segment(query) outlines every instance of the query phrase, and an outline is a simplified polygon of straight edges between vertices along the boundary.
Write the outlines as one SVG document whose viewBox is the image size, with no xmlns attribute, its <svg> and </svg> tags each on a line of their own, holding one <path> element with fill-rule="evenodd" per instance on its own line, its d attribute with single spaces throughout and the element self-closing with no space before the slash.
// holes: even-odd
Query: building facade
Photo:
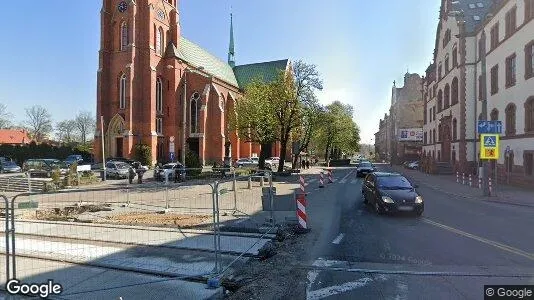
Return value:
<svg viewBox="0 0 534 300">
<path fill-rule="evenodd" d="M 534 66 L 534 0 L 452 1 L 443 0 L 436 38 L 433 64 L 429 67 L 424 85 L 425 113 L 424 139 L 425 145 L 423 149 L 425 155 L 435 161 L 450 162 L 456 171 L 477 174 L 480 163 L 480 147 L 477 126 L 478 120 L 502 120 L 503 128 L 499 158 L 490 162 L 492 177 L 499 181 L 528 186 L 534 183 L 534 76 L 533 72 Z"/>
<path fill-rule="evenodd" d="M 274 79 L 280 71 L 289 71 L 291 67 L 288 59 L 236 66 L 234 56 L 233 26 L 230 27 L 230 44 L 227 62 L 223 61 L 182 36 L 177 0 L 144 0 L 138 1 L 104 0 L 101 12 L 101 43 L 97 81 L 97 127 L 94 146 L 96 159 L 100 161 L 102 157 L 133 157 L 136 144 L 148 145 L 152 151 L 152 161 L 164 162 L 172 159 L 171 151 L 179 161 L 185 143 L 185 150 L 197 154 L 203 164 L 222 161 L 227 156 L 234 159 L 259 155 L 260 145 L 239 139 L 236 131 L 229 130 L 229 118 L 234 112 L 235 103 L 242 97 L 245 86 L 255 79 L 267 81 Z M 270 155 L 279 156 L 280 148 L 278 143 L 270 149 Z"/>
</svg>

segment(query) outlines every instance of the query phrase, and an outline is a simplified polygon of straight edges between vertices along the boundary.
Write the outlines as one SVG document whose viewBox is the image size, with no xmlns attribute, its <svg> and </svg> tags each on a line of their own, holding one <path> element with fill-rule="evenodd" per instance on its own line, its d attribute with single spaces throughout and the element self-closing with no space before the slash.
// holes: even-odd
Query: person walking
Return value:
<svg viewBox="0 0 534 300">
<path fill-rule="evenodd" d="M 132 184 L 134 179 L 136 175 L 136 173 L 133 167 L 131 165 L 129 168 L 129 174 L 128 178 L 129 180 L 129 184 Z"/>
</svg>

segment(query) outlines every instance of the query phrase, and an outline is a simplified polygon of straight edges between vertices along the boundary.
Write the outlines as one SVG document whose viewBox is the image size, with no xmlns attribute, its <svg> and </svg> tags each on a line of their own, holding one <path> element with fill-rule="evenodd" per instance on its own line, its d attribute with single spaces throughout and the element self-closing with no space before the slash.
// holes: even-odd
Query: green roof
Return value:
<svg viewBox="0 0 534 300">
<path fill-rule="evenodd" d="M 165 52 L 166 57 L 175 57 L 184 61 L 190 64 L 194 67 L 203 67 L 205 72 L 213 76 L 237 87 L 243 88 L 255 79 L 267 82 L 274 80 L 276 78 L 278 71 L 282 71 L 286 69 L 289 62 L 288 60 L 282 60 L 243 65 L 232 68 L 229 64 L 225 62 L 208 52 L 198 45 L 182 37 L 180 40 L 180 45 L 178 50 L 174 44 L 169 44 Z"/>
<path fill-rule="evenodd" d="M 239 87 L 244 88 L 254 80 L 260 80 L 266 82 L 274 81 L 279 71 L 283 71 L 287 68 L 289 61 L 286 59 L 276 61 L 266 62 L 243 65 L 234 67 L 234 71 Z"/>
</svg>

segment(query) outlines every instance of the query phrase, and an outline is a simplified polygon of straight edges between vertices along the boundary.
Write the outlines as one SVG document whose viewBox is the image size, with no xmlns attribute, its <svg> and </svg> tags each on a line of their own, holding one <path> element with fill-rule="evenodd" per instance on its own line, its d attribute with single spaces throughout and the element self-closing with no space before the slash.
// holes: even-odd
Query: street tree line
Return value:
<svg viewBox="0 0 534 300">
<path fill-rule="evenodd" d="M 290 142 L 295 142 L 298 147 L 296 154 L 293 158 L 293 168 L 296 168 L 300 152 L 316 149 L 325 154 L 325 159 L 329 159 L 333 151 L 342 152 L 356 152 L 359 147 L 359 128 L 352 118 L 353 114 L 352 106 L 337 101 L 325 106 L 320 104 L 315 92 L 323 89 L 323 84 L 316 66 L 300 61 L 293 63 L 292 72 L 280 72 L 275 80 L 267 83 L 260 80 L 255 80 L 245 88 L 244 97 L 236 101 L 235 114 L 230 115 L 230 128 L 237 131 L 240 138 L 245 141 L 258 143 L 262 146 L 259 159 L 259 167 L 264 169 L 264 161 L 272 144 L 278 141 L 281 145 L 279 171 L 283 171 L 286 153 Z"/>
<path fill-rule="evenodd" d="M 0 129 L 19 128 L 26 129 L 33 140 L 40 142 L 48 138 L 55 132 L 58 141 L 64 143 L 78 143 L 85 144 L 91 140 L 96 126 L 96 120 L 93 114 L 87 111 L 81 111 L 76 114 L 74 118 L 60 121 L 54 124 L 52 116 L 45 107 L 39 105 L 35 105 L 25 109 L 25 119 L 17 127 L 12 123 L 13 115 L 7 109 L 6 104 L 0 104 Z"/>
</svg>

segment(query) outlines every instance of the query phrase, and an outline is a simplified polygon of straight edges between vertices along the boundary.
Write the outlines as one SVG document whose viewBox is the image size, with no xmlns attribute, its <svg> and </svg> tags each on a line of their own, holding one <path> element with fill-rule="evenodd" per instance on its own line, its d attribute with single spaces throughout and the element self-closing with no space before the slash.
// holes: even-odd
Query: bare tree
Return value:
<svg viewBox="0 0 534 300">
<path fill-rule="evenodd" d="M 96 120 L 93 114 L 87 111 L 81 111 L 83 112 L 79 112 L 74 121 L 77 129 L 80 135 L 81 142 L 84 144 L 87 142 L 87 135 L 93 133 L 95 129 L 96 124 Z"/>
<path fill-rule="evenodd" d="M 53 129 L 52 122 L 52 118 L 49 112 L 44 107 L 37 105 L 25 109 L 27 118 L 24 122 L 33 138 L 38 141 L 42 141 L 45 137 L 51 133 Z"/>
<path fill-rule="evenodd" d="M 65 121 L 58 122 L 56 126 L 56 133 L 58 137 L 59 141 L 63 142 L 64 143 L 69 143 L 74 141 L 78 132 L 75 120 L 63 120 Z"/>
<path fill-rule="evenodd" d="M 11 120 L 13 117 L 13 115 L 7 111 L 7 107 L 5 104 L 1 103 L 0 104 L 0 129 L 3 129 L 11 127 L 12 123 Z"/>
</svg>

